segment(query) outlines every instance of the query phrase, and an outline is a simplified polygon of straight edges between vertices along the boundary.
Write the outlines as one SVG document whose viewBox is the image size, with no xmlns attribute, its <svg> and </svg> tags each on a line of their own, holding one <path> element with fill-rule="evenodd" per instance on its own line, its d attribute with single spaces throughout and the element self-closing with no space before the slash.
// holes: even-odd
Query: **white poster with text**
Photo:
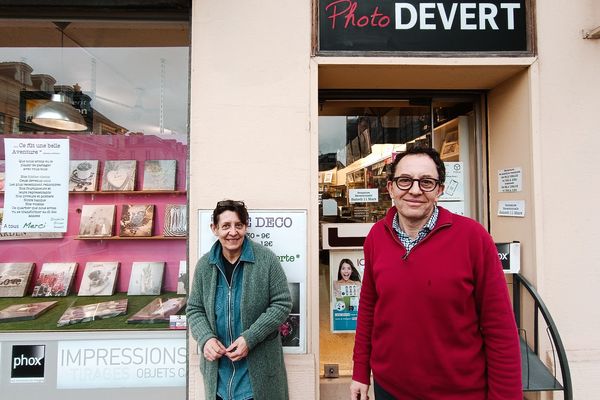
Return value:
<svg viewBox="0 0 600 400">
<path fill-rule="evenodd" d="M 2 232 L 67 232 L 68 207 L 69 149 L 69 139 L 4 139 L 5 147 L 5 193 L 4 214 L 2 224 Z"/>
</svg>

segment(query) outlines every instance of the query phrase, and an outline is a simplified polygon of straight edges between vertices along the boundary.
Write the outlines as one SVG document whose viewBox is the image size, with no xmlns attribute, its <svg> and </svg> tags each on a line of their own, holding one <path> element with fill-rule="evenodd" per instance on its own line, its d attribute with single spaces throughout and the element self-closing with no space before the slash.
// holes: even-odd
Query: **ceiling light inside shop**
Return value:
<svg viewBox="0 0 600 400">
<path fill-rule="evenodd" d="M 49 128 L 68 131 L 82 131 L 87 129 L 87 125 L 82 115 L 73 107 L 70 97 L 69 99 L 63 91 L 58 93 L 53 94 L 51 100 L 39 106 L 33 110 L 32 122 L 38 125 Z M 60 22 L 53 22 L 60 33 L 60 52 L 61 70 L 64 70 L 63 63 L 63 56 L 65 28 L 69 26 L 71 22 L 62 21 Z"/>
<path fill-rule="evenodd" d="M 32 122 L 38 125 L 49 128 L 68 131 L 82 131 L 87 129 L 86 123 L 83 117 L 78 110 L 73 107 L 65 93 L 52 94 L 52 99 L 36 108 L 33 112 Z"/>
</svg>

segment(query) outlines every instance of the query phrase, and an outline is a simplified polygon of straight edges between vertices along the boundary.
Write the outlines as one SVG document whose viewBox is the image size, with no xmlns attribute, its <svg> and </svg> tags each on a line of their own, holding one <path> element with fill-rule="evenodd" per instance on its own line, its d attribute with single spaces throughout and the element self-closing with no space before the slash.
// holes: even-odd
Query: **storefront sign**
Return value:
<svg viewBox="0 0 600 400">
<path fill-rule="evenodd" d="M 292 313 L 280 330 L 282 336 L 285 352 L 292 353 L 303 353 L 307 350 L 305 345 L 306 335 L 306 282 L 307 260 L 307 240 L 306 210 L 248 210 L 250 219 L 246 236 L 250 239 L 272 250 L 278 258 L 287 276 L 294 303 Z M 199 241 L 198 246 L 200 255 L 207 253 L 217 239 L 210 230 L 212 210 L 198 210 Z M 287 338 L 291 333 L 293 328 L 295 339 Z"/>
<path fill-rule="evenodd" d="M 58 343 L 57 389 L 122 388 L 135 387 L 173 387 L 186 385 L 186 358 L 187 352 L 185 339 L 139 339 L 131 340 L 62 341 Z"/>
<path fill-rule="evenodd" d="M 511 201 L 498 201 L 498 216 L 513 217 L 525 217 L 525 200 L 513 200 Z"/>
<path fill-rule="evenodd" d="M 377 203 L 379 200 L 379 191 L 378 187 L 373 189 L 349 189 L 349 200 L 350 204 L 359 203 Z"/>
<path fill-rule="evenodd" d="M 45 345 L 12 345 L 11 370 L 11 383 L 24 383 L 43 382 L 44 380 L 45 368 Z"/>
<path fill-rule="evenodd" d="M 6 164 L 5 195 L 4 215 L 2 225 L 2 232 L 6 233 L 15 232 L 66 232 L 67 228 L 68 206 L 69 154 L 69 139 L 4 139 Z"/>
<path fill-rule="evenodd" d="M 504 243 L 495 243 L 498 251 L 498 256 L 501 262 L 503 269 L 505 273 L 518 273 L 520 270 L 520 242 L 516 242 Z"/>
<path fill-rule="evenodd" d="M 319 0 L 319 51 L 382 51 L 427 52 L 467 51 L 488 52 L 527 51 L 526 0 L 505 1 L 491 0 L 484 2 L 465 0 L 434 2 L 415 0 L 396 1 L 386 0 Z"/>
<path fill-rule="evenodd" d="M 364 267 L 364 256 L 362 250 L 346 251 L 339 251 L 331 250 L 330 255 L 331 302 L 331 327 L 333 332 L 354 332 L 356 327 L 360 295 L 363 277 Z"/>
<path fill-rule="evenodd" d="M 498 170 L 498 191 L 502 193 L 503 192 L 518 192 L 522 191 L 522 167 L 517 167 L 515 168 L 510 168 Z"/>
</svg>

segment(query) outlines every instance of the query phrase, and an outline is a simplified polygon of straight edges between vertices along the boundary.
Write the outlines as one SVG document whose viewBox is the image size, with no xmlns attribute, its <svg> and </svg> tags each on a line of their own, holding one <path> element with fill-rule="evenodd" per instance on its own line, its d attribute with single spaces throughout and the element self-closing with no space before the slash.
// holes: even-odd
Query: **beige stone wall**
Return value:
<svg viewBox="0 0 600 400">
<path fill-rule="evenodd" d="M 190 173 L 190 239 L 189 258 L 192 266 L 198 258 L 197 209 L 213 209 L 216 202 L 225 198 L 242 199 L 251 209 L 307 209 L 309 221 L 316 220 L 317 186 L 310 183 L 317 174 L 316 157 L 311 157 L 313 142 L 317 138 L 310 130 L 310 75 L 311 3 L 292 0 L 276 1 L 215 1 L 198 0 L 193 2 L 191 66 Z M 290 355 L 286 357 L 292 399 L 313 398 L 319 374 L 315 370 L 315 351 L 311 341 L 308 355 Z M 204 399 L 196 347 L 192 340 L 190 344 L 189 399 Z M 308 268 L 318 268 L 317 252 L 311 246 L 319 239 L 314 228 L 307 232 L 309 244 L 308 254 L 315 254 Z M 310 287 L 306 298 L 311 298 Z"/>
<path fill-rule="evenodd" d="M 600 241 L 593 204 L 596 198 L 598 175 L 597 151 L 600 146 L 598 115 L 600 84 L 600 40 L 583 40 L 580 31 L 600 26 L 600 5 L 597 1 L 567 2 L 536 2 L 538 56 L 533 58 L 434 58 L 368 57 L 310 58 L 312 2 L 282 1 L 213 2 L 197 0 L 193 2 L 192 40 L 190 174 L 190 263 L 197 261 L 197 209 L 210 209 L 222 198 L 243 199 L 253 209 L 306 209 L 308 213 L 308 263 L 307 280 L 308 318 L 307 355 L 288 355 L 287 361 L 292 397 L 298 399 L 318 398 L 318 306 L 317 143 L 318 88 L 356 87 L 414 89 L 488 89 L 490 227 L 496 241 L 519 240 L 523 243 L 523 273 L 536 285 L 552 313 L 568 351 L 577 399 L 597 398 L 595 381 L 600 372 L 600 358 L 598 292 L 600 256 L 594 249 Z M 497 194 L 497 169 L 522 166 L 524 190 L 517 194 Z M 526 218 L 497 218 L 497 200 L 521 199 L 526 201 Z M 203 399 L 194 342 L 190 344 L 190 399 Z"/>
</svg>

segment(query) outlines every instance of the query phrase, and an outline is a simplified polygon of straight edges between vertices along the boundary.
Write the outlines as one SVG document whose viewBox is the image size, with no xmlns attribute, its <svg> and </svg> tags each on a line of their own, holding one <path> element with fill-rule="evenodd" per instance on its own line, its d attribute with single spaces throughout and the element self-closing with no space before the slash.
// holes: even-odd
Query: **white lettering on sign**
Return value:
<svg viewBox="0 0 600 400">
<path fill-rule="evenodd" d="M 499 30 L 500 28 L 497 22 L 497 16 L 506 14 L 506 30 L 515 30 L 515 11 L 521 7 L 519 3 L 501 3 L 499 8 L 496 4 L 490 3 L 453 3 L 449 4 L 441 3 L 420 3 L 418 9 L 411 3 L 395 3 L 395 29 L 400 30 L 406 30 L 414 28 L 418 22 L 420 30 L 437 30 L 438 26 L 435 21 L 437 15 L 441 21 L 443 30 L 450 30 L 457 21 L 457 11 L 458 13 L 458 21 L 461 30 L 484 30 L 488 27 L 494 30 Z"/>
</svg>

